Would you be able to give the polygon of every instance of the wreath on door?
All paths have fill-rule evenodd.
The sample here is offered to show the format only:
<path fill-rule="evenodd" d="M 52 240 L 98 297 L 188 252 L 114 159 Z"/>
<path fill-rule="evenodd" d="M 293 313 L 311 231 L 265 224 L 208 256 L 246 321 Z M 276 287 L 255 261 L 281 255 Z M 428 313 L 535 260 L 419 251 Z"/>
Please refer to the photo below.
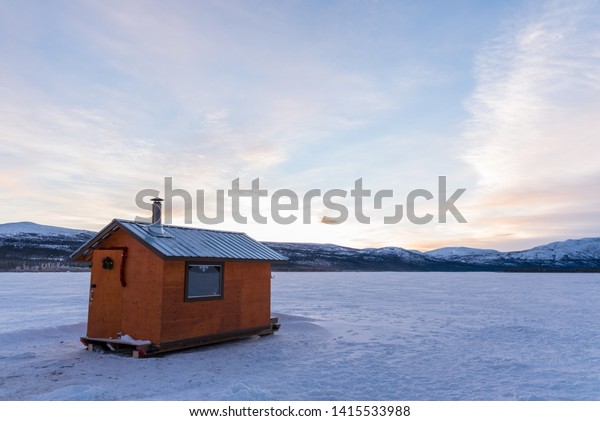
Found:
<path fill-rule="evenodd" d="M 114 265 L 114 261 L 109 257 L 106 257 L 106 258 L 102 260 L 102 265 L 103 269 L 109 270 L 113 269 Z"/>

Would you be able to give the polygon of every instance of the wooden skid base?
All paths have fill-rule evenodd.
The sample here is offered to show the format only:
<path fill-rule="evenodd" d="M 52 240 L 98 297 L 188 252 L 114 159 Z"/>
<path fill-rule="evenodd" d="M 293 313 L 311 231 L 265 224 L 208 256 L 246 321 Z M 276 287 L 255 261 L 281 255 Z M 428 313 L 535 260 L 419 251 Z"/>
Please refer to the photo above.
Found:
<path fill-rule="evenodd" d="M 88 351 L 94 351 L 103 353 L 107 352 L 124 353 L 131 353 L 135 357 L 145 356 L 152 346 L 152 344 L 137 345 L 118 342 L 118 339 L 108 338 L 98 338 L 80 337 L 80 341 L 86 346 Z"/>
<path fill-rule="evenodd" d="M 88 351 L 109 352 L 117 352 L 130 353 L 135 358 L 140 358 L 179 350 L 246 338 L 254 336 L 263 336 L 272 334 L 280 328 L 280 325 L 277 318 L 271 318 L 270 325 L 261 327 L 230 332 L 222 334 L 211 335 L 170 342 L 162 343 L 157 345 L 152 343 L 144 344 L 137 344 L 125 343 L 119 339 L 107 338 L 95 338 L 81 337 L 80 340 L 86 346 Z"/>

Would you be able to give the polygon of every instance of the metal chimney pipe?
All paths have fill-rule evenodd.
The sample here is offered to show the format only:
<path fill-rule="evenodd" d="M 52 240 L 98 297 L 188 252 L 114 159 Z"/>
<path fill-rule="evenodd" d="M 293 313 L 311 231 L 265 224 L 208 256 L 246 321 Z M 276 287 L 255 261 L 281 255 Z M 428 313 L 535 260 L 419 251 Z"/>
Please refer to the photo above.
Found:
<path fill-rule="evenodd" d="M 162 224 L 162 203 L 163 199 L 157 197 L 150 200 L 154 203 L 152 203 L 152 223 L 148 226 L 148 230 L 150 234 L 157 236 L 166 236 Z"/>
<path fill-rule="evenodd" d="M 157 197 L 150 200 L 154 203 L 152 203 L 152 224 L 161 225 L 162 225 L 162 203 L 163 199 L 158 197 Z"/>

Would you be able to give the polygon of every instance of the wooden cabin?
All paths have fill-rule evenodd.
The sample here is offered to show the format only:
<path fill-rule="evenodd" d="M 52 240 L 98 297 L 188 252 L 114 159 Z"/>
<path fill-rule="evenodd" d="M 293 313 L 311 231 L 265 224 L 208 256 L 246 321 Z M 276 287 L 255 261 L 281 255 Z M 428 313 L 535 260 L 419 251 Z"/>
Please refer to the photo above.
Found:
<path fill-rule="evenodd" d="M 152 224 L 115 219 L 72 255 L 73 261 L 91 262 L 91 273 L 87 335 L 80 340 L 90 349 L 105 348 L 113 350 L 131 348 L 136 357 L 250 336 L 272 334 L 280 325 L 270 316 L 271 262 L 285 262 L 286 258 L 242 233 L 219 231 L 164 225 L 154 215 Z"/>

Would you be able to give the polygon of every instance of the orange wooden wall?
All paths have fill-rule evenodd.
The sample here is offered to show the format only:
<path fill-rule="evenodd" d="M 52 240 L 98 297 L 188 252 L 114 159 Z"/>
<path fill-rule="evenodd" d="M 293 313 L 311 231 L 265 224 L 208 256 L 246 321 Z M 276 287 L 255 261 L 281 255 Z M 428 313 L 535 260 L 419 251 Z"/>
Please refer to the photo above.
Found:
<path fill-rule="evenodd" d="M 270 262 L 225 262 L 223 267 L 224 287 L 224 297 L 220 299 L 186 302 L 184 298 L 186 262 L 179 260 L 163 260 L 126 232 L 119 230 L 102 242 L 100 249 L 107 249 L 113 247 L 127 247 L 126 276 L 126 287 L 121 287 L 121 332 L 141 340 L 149 340 L 156 344 L 248 329 L 268 326 L 270 321 L 270 292 L 271 282 Z M 109 271 L 103 269 L 95 254 L 101 257 L 103 250 L 94 251 L 93 279 L 104 276 L 111 277 L 118 276 L 119 271 L 116 265 L 114 269 Z M 103 322 L 99 317 L 93 318 L 91 311 L 88 320 L 88 337 L 92 331 L 99 333 L 103 332 L 100 326 Z"/>
<path fill-rule="evenodd" d="M 122 303 L 121 307 L 122 333 L 127 334 L 137 339 L 150 340 L 157 344 L 160 339 L 160 327 L 162 303 L 163 269 L 163 260 L 121 229 L 102 242 L 100 249 L 115 247 L 127 247 L 127 255 L 125 276 L 127 285 L 122 288 Z M 110 271 L 100 269 L 104 272 L 117 272 L 116 268 Z M 96 323 L 91 320 L 87 323 Z"/>
<path fill-rule="evenodd" d="M 186 264 L 182 261 L 166 261 L 165 265 L 164 278 L 161 342 L 173 341 L 229 332 L 245 329 L 268 326 L 270 321 L 270 264 L 266 262 L 225 262 L 223 271 L 224 295 L 222 299 L 205 300 L 188 302 L 184 301 L 185 277 Z"/>

